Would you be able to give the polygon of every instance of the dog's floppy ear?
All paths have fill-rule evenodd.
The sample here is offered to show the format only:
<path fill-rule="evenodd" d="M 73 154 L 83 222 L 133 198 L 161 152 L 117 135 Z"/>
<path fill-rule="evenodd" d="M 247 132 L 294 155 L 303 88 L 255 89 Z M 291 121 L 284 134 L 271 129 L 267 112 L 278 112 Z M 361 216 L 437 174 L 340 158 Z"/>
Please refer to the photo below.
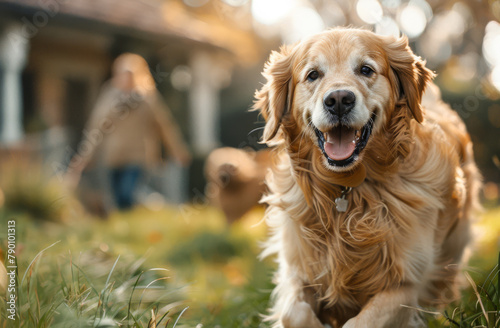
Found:
<path fill-rule="evenodd" d="M 282 118 L 290 109 L 293 90 L 292 72 L 293 58 L 293 46 L 283 46 L 279 52 L 273 51 L 270 56 L 269 60 L 266 64 L 264 70 L 263 75 L 267 80 L 266 84 L 259 90 L 255 94 L 255 102 L 252 110 L 259 110 L 266 122 L 263 134 L 263 143 L 272 143 L 274 138 L 277 136 Z"/>
<path fill-rule="evenodd" d="M 423 122 L 423 112 L 421 106 L 421 102 L 422 96 L 428 82 L 430 82 L 435 75 L 432 71 L 425 67 L 425 62 L 419 57 L 415 56 L 409 46 L 407 37 L 404 36 L 397 39 L 393 37 L 388 37 L 384 38 L 385 49 L 391 70 L 392 78 L 396 88 L 399 88 L 399 98 L 405 98 L 406 102 L 414 117 L 419 123 Z"/>

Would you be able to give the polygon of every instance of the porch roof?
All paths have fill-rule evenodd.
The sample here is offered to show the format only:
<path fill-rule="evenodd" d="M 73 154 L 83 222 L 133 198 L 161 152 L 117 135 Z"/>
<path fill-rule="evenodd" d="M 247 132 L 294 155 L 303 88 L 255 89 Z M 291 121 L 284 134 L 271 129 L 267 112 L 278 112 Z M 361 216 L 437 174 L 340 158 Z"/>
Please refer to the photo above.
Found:
<path fill-rule="evenodd" d="M 0 0 L 0 6 L 22 14 L 30 14 L 34 15 L 38 12 L 45 12 L 50 18 L 56 20 L 59 16 L 81 19 L 103 24 L 109 28 L 123 30 L 132 33 L 136 33 L 159 39 L 168 37 L 191 41 L 226 50 L 234 55 L 239 62 L 252 62 L 259 58 L 259 38 L 250 30 L 236 28 L 227 21 L 222 20 L 213 14 L 202 14 L 198 11 L 189 10 L 181 1 L 149 0 L 50 0 L 43 1 L 37 0 Z"/>

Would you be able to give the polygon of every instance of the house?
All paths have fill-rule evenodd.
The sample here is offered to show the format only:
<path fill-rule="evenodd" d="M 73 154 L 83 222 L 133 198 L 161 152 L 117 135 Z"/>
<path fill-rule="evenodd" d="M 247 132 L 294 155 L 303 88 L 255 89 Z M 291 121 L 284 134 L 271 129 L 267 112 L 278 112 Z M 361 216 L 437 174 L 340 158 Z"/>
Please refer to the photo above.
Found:
<path fill-rule="evenodd" d="M 244 9 L 217 1 L 199 8 L 177 0 L 0 0 L 0 150 L 0 159 L 8 154 L 17 153 L 41 158 L 51 174 L 60 174 L 77 147 L 83 129 L 101 85 L 109 77 L 111 63 L 115 57 L 124 52 L 139 53 L 148 61 L 159 90 L 163 94 L 192 149 L 196 158 L 202 158 L 220 144 L 221 90 L 229 85 L 234 71 L 244 72 L 247 67 L 261 61 L 267 53 L 256 35 L 252 31 L 250 18 Z M 168 191 L 176 201 L 186 200 L 187 173 L 171 167 Z M 252 92 L 259 86 L 255 83 L 240 99 L 240 103 L 250 102 Z"/>

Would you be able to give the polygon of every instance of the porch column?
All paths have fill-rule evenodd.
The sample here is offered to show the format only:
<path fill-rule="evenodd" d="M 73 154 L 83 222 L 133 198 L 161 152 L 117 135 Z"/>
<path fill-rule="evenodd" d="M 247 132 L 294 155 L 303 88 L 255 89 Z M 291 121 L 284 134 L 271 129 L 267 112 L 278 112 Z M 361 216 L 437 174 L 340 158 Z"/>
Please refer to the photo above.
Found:
<path fill-rule="evenodd" d="M 11 144 L 17 142 L 23 137 L 22 116 L 22 71 L 26 63 L 29 46 L 29 40 L 23 36 L 22 25 L 13 23 L 6 26 L 0 33 L 0 143 L 7 144 Z"/>
<path fill-rule="evenodd" d="M 208 53 L 204 52 L 198 52 L 191 58 L 192 82 L 189 94 L 191 130 L 191 140 L 195 155 L 206 155 L 220 144 L 220 119 L 219 115 L 220 107 L 220 66 L 215 58 Z"/>

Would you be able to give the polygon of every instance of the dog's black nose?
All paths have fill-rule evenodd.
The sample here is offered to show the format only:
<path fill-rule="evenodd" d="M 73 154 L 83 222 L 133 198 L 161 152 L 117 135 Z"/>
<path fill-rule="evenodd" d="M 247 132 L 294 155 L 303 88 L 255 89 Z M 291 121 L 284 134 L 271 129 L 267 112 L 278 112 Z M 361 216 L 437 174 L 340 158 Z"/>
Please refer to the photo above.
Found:
<path fill-rule="evenodd" d="M 353 92 L 346 90 L 336 90 L 327 93 L 323 99 L 324 107 L 327 111 L 340 117 L 341 117 L 349 113 L 354 107 L 356 98 Z"/>

